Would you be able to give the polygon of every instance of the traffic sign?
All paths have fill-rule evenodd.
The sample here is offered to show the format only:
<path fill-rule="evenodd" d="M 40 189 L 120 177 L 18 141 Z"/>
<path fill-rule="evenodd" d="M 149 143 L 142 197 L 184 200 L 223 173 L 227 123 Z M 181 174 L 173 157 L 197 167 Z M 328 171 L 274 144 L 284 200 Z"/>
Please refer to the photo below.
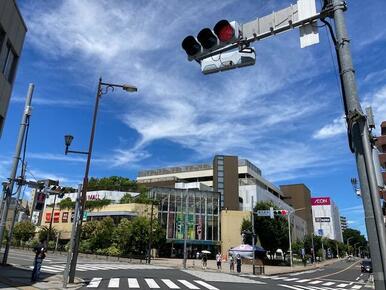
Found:
<path fill-rule="evenodd" d="M 271 216 L 271 211 L 269 210 L 257 210 L 256 213 L 257 216 Z"/>

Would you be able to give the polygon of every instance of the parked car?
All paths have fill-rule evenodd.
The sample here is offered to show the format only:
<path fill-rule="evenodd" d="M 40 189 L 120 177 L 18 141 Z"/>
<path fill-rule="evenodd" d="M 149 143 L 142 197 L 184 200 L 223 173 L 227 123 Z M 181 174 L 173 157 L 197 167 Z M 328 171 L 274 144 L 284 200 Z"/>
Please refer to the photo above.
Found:
<path fill-rule="evenodd" d="M 363 260 L 361 263 L 361 272 L 365 272 L 372 273 L 373 271 L 372 267 L 372 263 L 371 260 L 366 259 L 368 260 Z"/>

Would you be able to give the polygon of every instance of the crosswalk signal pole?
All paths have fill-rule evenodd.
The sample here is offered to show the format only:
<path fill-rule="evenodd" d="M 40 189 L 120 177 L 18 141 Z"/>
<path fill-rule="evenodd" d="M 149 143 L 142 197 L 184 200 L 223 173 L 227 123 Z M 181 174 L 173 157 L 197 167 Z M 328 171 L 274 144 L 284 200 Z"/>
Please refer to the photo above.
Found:
<path fill-rule="evenodd" d="M 380 290 L 386 290 L 386 238 L 385 227 L 380 202 L 379 192 L 376 179 L 376 175 L 372 155 L 369 130 L 366 116 L 362 111 L 358 96 L 354 69 L 351 56 L 350 45 L 344 17 L 344 12 L 346 8 L 345 2 L 341 0 L 325 0 L 325 4 L 333 6 L 333 14 L 335 27 L 336 41 L 336 49 L 340 73 L 345 108 L 349 134 L 352 150 L 355 154 L 362 195 L 362 199 L 365 212 L 365 219 L 374 272 L 375 289 Z"/>

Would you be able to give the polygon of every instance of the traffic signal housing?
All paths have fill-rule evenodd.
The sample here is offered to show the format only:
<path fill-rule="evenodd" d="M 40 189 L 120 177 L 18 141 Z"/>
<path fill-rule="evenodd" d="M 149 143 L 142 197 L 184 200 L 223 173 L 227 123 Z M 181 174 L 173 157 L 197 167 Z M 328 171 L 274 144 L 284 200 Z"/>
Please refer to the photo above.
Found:
<path fill-rule="evenodd" d="M 213 29 L 207 28 L 202 29 L 198 34 L 197 37 L 190 35 L 185 38 L 182 42 L 182 47 L 187 54 L 189 60 L 201 59 L 205 58 L 205 55 L 211 52 L 233 43 L 237 42 L 240 39 L 241 35 L 240 25 L 235 21 L 221 20 L 217 22 Z"/>
<path fill-rule="evenodd" d="M 288 215 L 288 211 L 287 210 L 279 209 L 277 210 L 273 210 L 274 217 L 275 216 L 286 216 Z"/>

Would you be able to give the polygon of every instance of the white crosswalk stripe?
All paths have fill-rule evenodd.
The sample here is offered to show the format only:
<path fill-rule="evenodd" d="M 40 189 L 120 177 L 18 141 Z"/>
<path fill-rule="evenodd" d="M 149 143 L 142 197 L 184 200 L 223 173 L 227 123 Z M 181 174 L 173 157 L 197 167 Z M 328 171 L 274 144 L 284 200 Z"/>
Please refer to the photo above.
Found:
<path fill-rule="evenodd" d="M 322 284 L 324 286 L 330 286 L 335 284 L 335 282 L 327 282 Z"/>
<path fill-rule="evenodd" d="M 185 285 L 187 288 L 192 289 L 200 289 L 200 288 L 191 283 L 186 280 L 178 280 L 181 284 Z"/>
<path fill-rule="evenodd" d="M 298 278 L 286 278 L 288 279 L 283 279 L 283 281 L 294 281 L 300 279 Z"/>
<path fill-rule="evenodd" d="M 180 287 L 178 286 L 173 282 L 169 279 L 160 279 L 171 289 L 180 289 Z"/>
<path fill-rule="evenodd" d="M 308 284 L 310 284 L 314 285 L 322 283 L 324 281 L 316 280 L 314 281 L 308 282 Z"/>
<path fill-rule="evenodd" d="M 350 289 L 360 289 L 363 287 L 360 285 L 355 285 Z"/>
<path fill-rule="evenodd" d="M 338 285 L 337 286 L 337 287 L 342 288 L 343 288 L 349 285 L 350 284 L 342 283 Z"/>
<path fill-rule="evenodd" d="M 300 279 L 302 280 L 297 280 L 296 283 L 303 283 L 311 281 L 311 279 Z"/>
<path fill-rule="evenodd" d="M 119 288 L 120 279 L 118 278 L 111 278 L 108 285 L 108 288 Z"/>
<path fill-rule="evenodd" d="M 198 285 L 199 284 L 204 287 L 210 290 L 219 290 L 219 289 L 203 281 L 199 280 L 194 280 L 194 283 L 195 281 Z"/>
<path fill-rule="evenodd" d="M 150 278 L 146 279 L 145 278 L 145 282 L 148 284 L 149 288 L 160 288 L 160 286 L 156 283 L 154 279 L 148 279 Z"/>
<path fill-rule="evenodd" d="M 102 280 L 102 278 L 93 278 L 87 286 L 89 288 L 97 288 L 101 282 Z"/>
<path fill-rule="evenodd" d="M 128 287 L 131 288 L 140 288 L 139 284 L 137 280 L 138 279 L 132 278 L 128 278 Z"/>

